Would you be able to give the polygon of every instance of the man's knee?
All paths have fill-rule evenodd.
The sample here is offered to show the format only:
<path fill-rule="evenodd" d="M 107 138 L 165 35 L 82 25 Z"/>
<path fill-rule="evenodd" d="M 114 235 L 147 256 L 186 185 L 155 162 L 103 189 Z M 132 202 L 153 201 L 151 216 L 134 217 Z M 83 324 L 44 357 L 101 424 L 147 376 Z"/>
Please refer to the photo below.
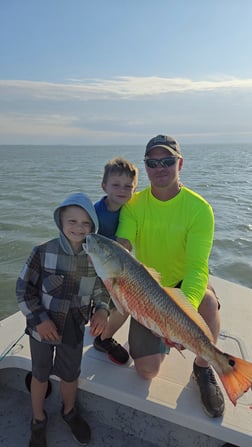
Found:
<path fill-rule="evenodd" d="M 214 290 L 212 287 L 208 287 L 206 290 L 205 294 L 201 303 L 198 309 L 199 313 L 202 315 L 210 314 L 213 315 L 217 313 L 219 308 L 219 302 Z"/>
<path fill-rule="evenodd" d="M 150 380 L 155 377 L 156 377 L 159 372 L 160 367 L 162 359 L 164 358 L 164 355 L 159 354 L 161 355 L 148 356 L 139 358 L 134 360 L 136 370 L 139 375 L 146 380 Z"/>

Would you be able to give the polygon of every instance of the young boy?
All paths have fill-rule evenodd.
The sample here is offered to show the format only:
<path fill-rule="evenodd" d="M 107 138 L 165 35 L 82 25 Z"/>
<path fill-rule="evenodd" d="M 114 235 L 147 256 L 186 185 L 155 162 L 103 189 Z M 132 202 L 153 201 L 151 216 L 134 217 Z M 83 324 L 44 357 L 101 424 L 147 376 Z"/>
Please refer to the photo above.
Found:
<path fill-rule="evenodd" d="M 109 238 L 114 239 L 119 220 L 120 208 L 131 198 L 137 187 L 138 179 L 138 170 L 134 164 L 120 157 L 116 157 L 111 160 L 105 165 L 103 177 L 101 185 L 106 195 L 102 197 L 99 201 L 94 204 L 99 222 L 99 233 Z M 99 351 L 107 353 L 110 359 L 116 363 L 123 364 L 127 362 L 129 358 L 127 350 L 120 345 L 112 338 L 115 332 L 120 328 L 127 318 L 127 315 L 121 315 L 116 309 L 111 300 L 110 305 L 110 315 L 108 324 L 102 334 L 96 337 L 94 341 L 94 347 Z"/>
<path fill-rule="evenodd" d="M 61 412 L 62 418 L 69 426 L 76 441 L 83 445 L 88 443 L 91 435 L 89 426 L 76 410 L 75 405 L 77 386 L 82 356 L 85 325 L 90 320 L 91 335 L 96 336 L 103 331 L 107 323 L 109 295 L 95 271 L 82 246 L 88 233 L 98 231 L 98 221 L 94 206 L 89 198 L 81 193 L 75 193 L 68 196 L 54 212 L 54 219 L 59 231 L 59 237 L 34 248 L 30 256 L 26 262 L 18 279 L 16 290 L 19 307 L 26 317 L 27 324 L 26 331 L 30 338 L 30 345 L 32 364 L 31 397 L 33 416 L 31 424 L 31 435 L 29 447 L 46 447 L 46 433 L 47 415 L 44 409 L 44 401 L 50 374 L 56 374 L 60 379 L 60 389 L 63 402 Z"/>

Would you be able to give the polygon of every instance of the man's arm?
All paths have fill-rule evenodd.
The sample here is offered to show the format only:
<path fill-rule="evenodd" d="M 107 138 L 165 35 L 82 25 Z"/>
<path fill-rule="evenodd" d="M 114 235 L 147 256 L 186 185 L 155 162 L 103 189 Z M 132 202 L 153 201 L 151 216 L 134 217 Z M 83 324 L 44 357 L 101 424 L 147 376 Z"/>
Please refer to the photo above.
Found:
<path fill-rule="evenodd" d="M 185 266 L 185 273 L 181 288 L 196 309 L 198 308 L 204 296 L 208 281 L 209 271 L 208 262 L 211 251 L 213 241 L 214 229 L 214 215 L 211 206 L 208 205 L 200 208 L 197 214 L 195 213 L 193 222 L 187 236 Z"/>

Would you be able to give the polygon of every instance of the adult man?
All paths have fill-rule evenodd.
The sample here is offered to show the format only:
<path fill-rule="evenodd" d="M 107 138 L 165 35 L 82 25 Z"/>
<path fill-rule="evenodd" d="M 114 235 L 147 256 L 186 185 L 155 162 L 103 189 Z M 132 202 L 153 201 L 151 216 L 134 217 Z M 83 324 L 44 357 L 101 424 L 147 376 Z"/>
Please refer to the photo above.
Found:
<path fill-rule="evenodd" d="M 163 286 L 180 287 L 188 299 L 199 312 L 208 324 L 216 341 L 218 337 L 220 325 L 218 310 L 218 301 L 213 289 L 208 283 L 208 260 L 212 246 L 214 229 L 214 218 L 211 206 L 200 196 L 182 185 L 179 178 L 179 173 L 183 165 L 183 159 L 180 146 L 174 138 L 164 135 L 158 135 L 150 140 L 147 145 L 145 155 L 145 167 L 151 185 L 133 196 L 131 200 L 122 208 L 117 233 L 118 241 L 124 244 L 127 248 L 134 247 L 136 258 L 148 267 L 154 268 L 161 276 L 161 282 Z M 131 318 L 129 337 L 130 353 L 134 360 L 136 369 L 141 376 L 147 379 L 151 379 L 157 375 L 164 356 L 165 350 L 162 340 Z M 220 389 L 217 384 L 212 369 L 206 361 L 197 356 L 194 362 L 193 370 L 200 392 L 204 410 L 211 417 L 220 417 L 224 411 L 224 399 Z"/>

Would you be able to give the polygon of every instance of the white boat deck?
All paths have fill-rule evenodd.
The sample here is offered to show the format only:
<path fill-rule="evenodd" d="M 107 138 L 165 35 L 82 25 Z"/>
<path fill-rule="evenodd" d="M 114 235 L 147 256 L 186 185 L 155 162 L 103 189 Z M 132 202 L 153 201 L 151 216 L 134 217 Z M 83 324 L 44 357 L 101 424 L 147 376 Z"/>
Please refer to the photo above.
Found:
<path fill-rule="evenodd" d="M 151 381 L 146 381 L 137 376 L 132 360 L 125 366 L 118 366 L 110 361 L 105 354 L 96 351 L 93 347 L 93 341 L 87 326 L 84 344 L 81 376 L 79 382 L 79 388 L 98 396 L 135 409 L 147 414 L 216 439 L 242 447 L 252 447 L 252 395 L 251 390 L 239 399 L 235 408 L 224 393 L 226 400 L 226 408 L 223 418 L 211 419 L 206 416 L 201 407 L 198 391 L 196 386 L 191 378 L 191 372 L 194 355 L 188 351 L 183 351 L 185 359 L 173 348 L 163 363 L 159 375 Z M 217 278 L 213 276 L 212 282 L 220 299 L 221 305 L 221 335 L 218 346 L 224 351 L 246 359 L 252 362 L 252 341 L 251 332 L 252 310 L 252 290 Z M 24 332 L 25 319 L 19 312 L 0 322 L 0 354 L 4 354 Z M 31 365 L 28 342 L 28 338 L 25 334 L 8 354 L 0 359 L 0 369 L 17 368 L 30 371 Z M 116 339 L 127 348 L 127 323 L 116 333 Z"/>

